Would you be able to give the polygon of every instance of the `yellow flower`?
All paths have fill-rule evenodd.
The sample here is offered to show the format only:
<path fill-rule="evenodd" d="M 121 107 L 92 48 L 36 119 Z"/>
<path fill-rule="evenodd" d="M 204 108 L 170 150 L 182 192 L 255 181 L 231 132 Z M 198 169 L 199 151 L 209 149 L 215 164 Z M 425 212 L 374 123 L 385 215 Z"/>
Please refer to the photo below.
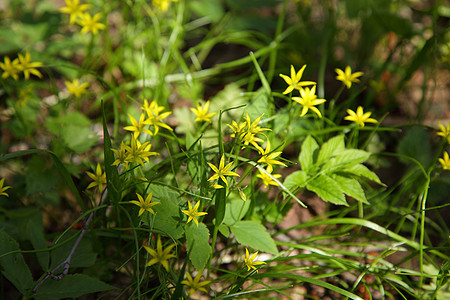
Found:
<path fill-rule="evenodd" d="M 356 72 L 352 74 L 351 72 L 351 68 L 352 67 L 348 66 L 345 68 L 345 72 L 340 69 L 336 68 L 335 71 L 338 75 L 337 75 L 336 79 L 342 82 L 346 85 L 349 90 L 350 86 L 351 88 L 352 82 L 357 83 L 359 82 L 359 79 L 356 78 L 359 77 L 363 75 L 363 72 Z"/>
<path fill-rule="evenodd" d="M 16 59 L 11 62 L 10 58 L 7 56 L 5 56 L 4 59 L 4 63 L 0 62 L 0 67 L 3 71 L 2 76 L 2 78 L 6 79 L 7 78 L 10 76 L 17 80 L 19 79 L 18 75 L 18 71 L 19 73 L 20 69 L 18 65 L 19 63 L 18 59 Z"/>
<path fill-rule="evenodd" d="M 168 259 L 176 257 L 172 254 L 169 254 L 172 249 L 175 245 L 176 244 L 173 244 L 169 246 L 165 249 L 163 251 L 160 235 L 158 238 L 156 251 L 148 246 L 144 246 L 145 250 L 153 257 L 146 265 L 146 266 L 150 266 L 157 263 L 161 263 L 166 270 L 169 271 Z"/>
<path fill-rule="evenodd" d="M 42 78 L 42 74 L 36 69 L 35 68 L 43 66 L 42 62 L 31 62 L 31 57 L 29 52 L 27 51 L 23 57 L 23 55 L 19 53 L 18 55 L 19 63 L 17 66 L 19 70 L 23 71 L 25 79 L 28 80 L 30 76 L 30 73 L 35 75 L 40 78 Z"/>
<path fill-rule="evenodd" d="M 133 132 L 134 138 L 138 138 L 140 134 L 140 133 L 144 132 L 148 134 L 153 135 L 153 134 L 150 130 L 146 129 L 145 130 L 145 126 L 149 125 L 149 123 L 145 118 L 145 114 L 141 113 L 139 120 L 139 122 L 137 122 L 135 118 L 129 114 L 128 115 L 132 124 L 133 125 L 124 127 L 125 130 Z"/>
<path fill-rule="evenodd" d="M 271 145 L 269 140 L 267 140 L 267 143 L 266 148 L 264 151 L 260 151 L 260 152 L 262 156 L 258 161 L 258 163 L 263 163 L 267 164 L 267 170 L 270 174 L 271 173 L 273 169 L 273 164 L 280 165 L 287 167 L 287 165 L 282 162 L 279 161 L 275 158 L 282 154 L 282 152 L 281 151 L 277 152 L 272 152 L 271 154 Z"/>
<path fill-rule="evenodd" d="M 144 161 L 149 162 L 149 161 L 148 157 L 151 156 L 156 155 L 160 155 L 156 152 L 150 152 L 151 148 L 152 145 L 148 141 L 143 144 L 132 135 L 130 146 L 125 146 L 125 149 L 128 155 L 127 158 L 128 162 L 136 162 L 142 165 L 143 166 L 144 165 Z"/>
<path fill-rule="evenodd" d="M 365 113 L 364 114 L 363 109 L 360 105 L 355 112 L 349 109 L 347 109 L 347 113 L 350 114 L 344 118 L 345 120 L 352 121 L 361 126 L 362 127 L 364 127 L 365 123 L 365 122 L 372 123 L 377 123 L 378 121 L 374 119 L 370 118 L 371 112 L 367 112 Z"/>
<path fill-rule="evenodd" d="M 144 201 L 143 197 L 140 194 L 136 193 L 137 196 L 139 201 L 134 200 L 130 201 L 132 203 L 140 207 L 139 213 L 138 216 L 141 216 L 145 211 L 149 211 L 150 213 L 155 214 L 155 213 L 151 207 L 160 203 L 161 202 L 151 202 L 153 194 L 151 191 Z"/>
<path fill-rule="evenodd" d="M 208 113 L 210 102 L 211 101 L 207 101 L 203 107 L 200 103 L 197 103 L 197 108 L 190 108 L 190 109 L 196 116 L 195 122 L 199 122 L 203 121 L 211 123 L 211 122 L 210 118 L 216 114 L 216 113 Z"/>
<path fill-rule="evenodd" d="M 222 156 L 218 168 L 212 164 L 208 162 L 209 167 L 217 174 L 212 175 L 208 180 L 209 181 L 215 180 L 221 178 L 224 183 L 228 186 L 227 179 L 223 176 L 240 176 L 237 173 L 230 171 L 227 170 L 232 166 L 233 162 L 228 163 L 225 167 L 225 159 L 223 154 Z M 224 188 L 221 186 L 219 187 L 214 187 L 217 188 Z"/>
<path fill-rule="evenodd" d="M 259 169 L 258 168 L 259 173 L 256 177 L 260 178 L 263 181 L 264 187 L 268 187 L 268 185 L 271 185 L 278 186 L 280 185 L 276 182 L 268 175 L 263 171 Z M 276 179 L 280 178 L 282 176 L 279 174 L 271 174 L 273 178 L 274 177 Z M 267 169 L 267 172 L 269 173 L 273 172 L 271 170 Z"/>
<path fill-rule="evenodd" d="M 289 78 L 287 75 L 279 74 L 280 77 L 284 79 L 288 86 L 284 92 L 283 93 L 283 94 L 287 94 L 291 92 L 295 89 L 299 89 L 303 86 L 314 85 L 317 83 L 310 81 L 300 81 L 304 71 L 306 67 L 306 65 L 305 65 L 296 73 L 294 68 L 292 64 L 291 66 L 290 73 L 291 73 Z"/>
<path fill-rule="evenodd" d="M 96 174 L 90 173 L 92 172 L 86 172 L 89 177 L 95 181 L 91 183 L 90 183 L 87 188 L 88 189 L 92 188 L 93 187 L 98 186 L 100 193 L 103 189 L 103 184 L 106 184 L 106 173 L 102 173 L 102 170 L 99 163 L 98 162 L 96 169 Z"/>
<path fill-rule="evenodd" d="M 202 272 L 198 272 L 194 279 L 193 279 L 189 273 L 186 273 L 187 280 L 184 280 L 180 282 L 190 288 L 189 296 L 193 294 L 197 291 L 202 291 L 206 293 L 208 291 L 203 287 L 211 283 L 211 281 L 204 281 L 200 282 L 200 279 L 202 275 Z"/>
<path fill-rule="evenodd" d="M 441 131 L 437 133 L 437 134 L 441 136 L 445 139 L 447 139 L 447 142 L 450 143 L 450 124 L 447 124 L 447 127 L 445 127 L 441 124 L 439 124 Z"/>
<path fill-rule="evenodd" d="M 170 5 L 170 2 L 178 2 L 178 0 L 152 0 L 152 2 L 153 6 L 164 12 L 166 12 L 168 9 Z"/>
<path fill-rule="evenodd" d="M 239 137 L 243 134 L 246 129 L 247 122 L 244 122 L 237 124 L 233 119 L 232 124 L 233 125 L 227 124 L 226 125 L 231 128 L 233 132 L 231 135 L 231 137 Z"/>
<path fill-rule="evenodd" d="M 68 92 L 78 98 L 83 94 L 87 92 L 86 89 L 87 89 L 89 85 L 88 83 L 82 83 L 81 85 L 78 79 L 74 79 L 72 82 L 68 81 L 65 81 L 65 84 Z"/>
<path fill-rule="evenodd" d="M 244 262 L 248 269 L 246 270 L 249 271 L 252 269 L 257 270 L 255 266 L 265 264 L 267 263 L 260 261 L 253 261 L 255 260 L 258 253 L 258 251 L 254 253 L 250 256 L 249 253 L 248 249 L 246 247 L 246 253 L 244 257 Z"/>
<path fill-rule="evenodd" d="M 443 157 L 438 159 L 442 166 L 444 170 L 450 170 L 450 161 L 449 154 L 446 152 L 444 152 Z"/>
<path fill-rule="evenodd" d="M 72 0 L 74 1 L 69 0 L 65 0 L 66 6 L 59 9 L 60 12 L 65 14 L 69 14 L 70 16 L 70 24 L 74 24 L 77 18 L 82 16 L 83 12 L 87 10 L 90 6 L 89 4 L 79 4 L 79 0 Z"/>
<path fill-rule="evenodd" d="M 300 117 L 304 116 L 308 111 L 309 109 L 313 110 L 321 119 L 322 116 L 320 112 L 315 106 L 325 102 L 327 101 L 324 99 L 317 99 L 317 95 L 315 95 L 316 91 L 316 86 L 313 86 L 311 89 L 307 87 L 306 88 L 302 88 L 300 89 L 300 93 L 301 97 L 292 97 L 292 101 L 293 100 L 297 102 L 303 106 L 302 111 L 300 115 Z"/>
<path fill-rule="evenodd" d="M 189 208 L 189 210 L 183 210 L 181 211 L 189 217 L 187 222 L 185 223 L 188 224 L 192 219 L 196 224 L 198 228 L 198 222 L 197 218 L 198 216 L 202 216 L 208 214 L 205 212 L 197 212 L 198 208 L 200 204 L 200 201 L 198 201 L 193 208 L 190 202 L 188 202 Z"/>
<path fill-rule="evenodd" d="M 81 31 L 81 33 L 85 34 L 89 32 L 91 32 L 95 35 L 97 35 L 99 30 L 103 30 L 107 27 L 103 24 L 98 22 L 101 17 L 100 13 L 95 14 L 93 17 L 88 13 L 83 13 L 80 15 L 80 19 L 76 22 L 83 27 Z"/>
<path fill-rule="evenodd" d="M 265 136 L 267 138 L 264 133 L 261 132 L 266 131 L 270 131 L 270 129 L 258 126 L 259 123 L 264 114 L 263 114 L 256 119 L 252 122 L 251 121 L 248 112 L 247 112 L 245 117 L 244 118 L 246 121 L 246 131 L 243 132 L 240 137 L 244 144 L 244 145 L 248 145 L 251 144 L 261 152 L 262 150 L 258 143 L 263 143 L 264 141 L 260 138 L 257 137 L 256 134 L 261 134 Z"/>
<path fill-rule="evenodd" d="M 116 155 L 116 159 L 113 163 L 112 165 L 117 165 L 121 164 L 126 168 L 128 168 L 128 154 L 126 150 L 126 146 L 122 140 L 121 144 L 120 149 L 121 150 L 111 149 Z"/>
<path fill-rule="evenodd" d="M 162 127 L 167 129 L 171 131 L 173 131 L 173 129 L 169 126 L 167 124 L 163 123 L 163 120 L 168 117 L 171 113 L 170 111 L 168 112 L 161 113 L 165 108 L 162 106 L 158 106 L 157 102 L 153 100 L 149 106 L 147 99 L 144 99 L 144 105 L 140 108 L 146 112 L 148 117 L 147 121 L 149 124 L 154 126 L 154 130 L 153 135 L 156 135 L 159 131 L 159 127 Z"/>
<path fill-rule="evenodd" d="M 3 195 L 9 197 L 9 196 L 5 191 L 11 188 L 11 186 L 4 186 L 4 180 L 6 179 L 2 178 L 0 181 L 0 196 Z"/>

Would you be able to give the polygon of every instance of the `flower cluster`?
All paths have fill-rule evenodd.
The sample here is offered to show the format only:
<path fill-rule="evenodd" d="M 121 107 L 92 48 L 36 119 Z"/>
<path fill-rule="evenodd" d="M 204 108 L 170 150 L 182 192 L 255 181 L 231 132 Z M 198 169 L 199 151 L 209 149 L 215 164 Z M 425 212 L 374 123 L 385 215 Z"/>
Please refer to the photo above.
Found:
<path fill-rule="evenodd" d="M 82 28 L 81 33 L 85 34 L 91 31 L 94 35 L 98 35 L 99 30 L 103 30 L 107 27 L 105 25 L 99 22 L 102 14 L 98 13 L 93 16 L 87 11 L 91 6 L 88 4 L 80 4 L 78 0 L 65 0 L 66 6 L 59 9 L 60 13 L 68 14 L 70 17 L 69 24 L 79 24 Z"/>
<path fill-rule="evenodd" d="M 42 74 L 36 68 L 43 66 L 43 62 L 31 62 L 31 54 L 27 51 L 23 56 L 20 52 L 17 58 L 12 61 L 8 56 L 4 56 L 4 63 L 0 62 L 0 67 L 3 71 L 2 78 L 7 79 L 5 78 L 11 77 L 18 81 L 19 78 L 19 73 L 23 72 L 25 80 L 28 80 L 30 77 L 30 73 L 42 79 Z"/>

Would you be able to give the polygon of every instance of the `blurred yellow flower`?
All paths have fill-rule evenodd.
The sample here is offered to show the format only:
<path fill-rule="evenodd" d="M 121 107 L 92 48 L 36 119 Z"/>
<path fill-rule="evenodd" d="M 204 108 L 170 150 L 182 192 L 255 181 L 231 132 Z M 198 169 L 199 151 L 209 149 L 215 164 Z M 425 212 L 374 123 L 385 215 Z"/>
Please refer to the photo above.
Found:
<path fill-rule="evenodd" d="M 325 102 L 327 101 L 324 99 L 317 99 L 316 90 L 316 86 L 313 86 L 311 89 L 307 87 L 305 88 L 301 88 L 300 91 L 300 96 L 302 97 L 292 97 L 292 99 L 303 106 L 302 111 L 300 115 L 300 117 L 304 116 L 308 111 L 309 109 L 313 110 L 321 119 L 322 116 L 320 112 L 315 106 Z"/>
<path fill-rule="evenodd" d="M 190 108 L 190 109 L 196 116 L 195 122 L 199 122 L 203 121 L 211 123 L 211 119 L 209 119 L 217 113 L 208 113 L 210 102 L 211 101 L 207 101 L 203 107 L 200 103 L 197 103 L 197 108 Z"/>
<path fill-rule="evenodd" d="M 65 84 L 67 88 L 67 92 L 68 92 L 78 98 L 83 94 L 87 92 L 86 89 L 87 89 L 89 85 L 88 83 L 82 83 L 81 85 L 78 79 L 74 79 L 72 82 L 68 81 L 65 81 Z"/>
<path fill-rule="evenodd" d="M 148 246 L 144 246 L 144 249 L 153 257 L 146 265 L 146 266 L 150 266 L 157 263 L 161 263 L 166 270 L 169 271 L 169 267 L 168 263 L 168 259 L 176 257 L 175 255 L 169 253 L 176 244 L 173 244 L 167 247 L 163 251 L 160 235 L 158 238 L 156 251 Z"/>
<path fill-rule="evenodd" d="M 101 14 L 99 13 L 95 14 L 93 17 L 88 13 L 82 13 L 77 23 L 82 26 L 81 33 L 85 34 L 89 32 L 91 32 L 95 35 L 97 35 L 99 30 L 103 30 L 107 27 L 105 25 L 99 22 L 100 17 L 101 19 Z"/>
<path fill-rule="evenodd" d="M 193 208 L 190 202 L 188 202 L 189 210 L 183 210 L 181 211 L 189 217 L 187 222 L 185 223 L 188 224 L 192 219 L 196 224 L 198 228 L 198 222 L 197 218 L 198 216 L 202 216 L 208 214 L 205 212 L 199 212 L 197 211 L 199 207 L 200 203 L 200 201 L 198 201 Z"/>
<path fill-rule="evenodd" d="M 252 269 L 257 270 L 255 266 L 265 264 L 267 263 L 260 261 L 255 261 L 258 251 L 254 253 L 253 253 L 250 257 L 249 252 L 247 248 L 245 249 L 246 253 L 244 257 L 244 262 L 248 269 L 246 270 L 249 271 Z"/>
<path fill-rule="evenodd" d="M 317 83 L 310 81 L 300 81 L 304 71 L 306 67 L 306 65 L 305 65 L 296 73 L 294 68 L 292 64 L 291 66 L 290 73 L 291 73 L 289 78 L 287 75 L 279 74 L 280 77 L 284 79 L 288 86 L 284 92 L 283 93 L 283 94 L 287 94 L 291 92 L 295 89 L 299 90 L 302 86 L 314 85 Z"/>
<path fill-rule="evenodd" d="M 31 62 L 31 57 L 29 52 L 27 51 L 23 57 L 23 55 L 19 53 L 18 56 L 19 62 L 17 66 L 19 70 L 23 72 L 24 74 L 25 79 L 28 80 L 30 76 L 30 73 L 40 78 L 42 78 L 42 74 L 36 69 L 34 68 L 40 67 L 44 64 L 41 62 Z"/>
<path fill-rule="evenodd" d="M 166 12 L 167 11 L 169 7 L 171 2 L 178 2 L 178 0 L 152 0 L 152 2 L 153 6 L 164 12 Z"/>
<path fill-rule="evenodd" d="M 9 196 L 5 191 L 11 188 L 11 186 L 4 186 L 4 180 L 6 179 L 2 178 L 0 181 L 0 196 L 3 195 L 9 197 Z"/>
<path fill-rule="evenodd" d="M 352 121 L 361 126 L 362 127 L 364 127 L 365 123 L 365 122 L 372 123 L 378 123 L 378 121 L 372 118 L 370 118 L 371 112 L 367 112 L 365 113 L 364 114 L 363 109 L 360 105 L 355 112 L 349 109 L 347 109 L 347 113 L 350 114 L 344 118 L 345 120 Z"/>
<path fill-rule="evenodd" d="M 140 194 L 136 193 L 137 196 L 139 201 L 133 200 L 129 202 L 132 203 L 140 207 L 139 213 L 138 216 L 141 216 L 145 211 L 149 211 L 150 213 L 155 214 L 155 213 L 151 207 L 160 203 L 161 202 L 151 202 L 153 194 L 153 192 L 150 192 L 144 201 L 143 197 Z"/>
<path fill-rule="evenodd" d="M 439 128 L 440 126 L 441 131 L 437 133 L 437 134 L 441 136 L 445 139 L 447 139 L 447 142 L 450 143 L 450 124 L 447 124 L 447 127 L 443 127 L 445 126 L 439 123 Z"/>
<path fill-rule="evenodd" d="M 336 79 L 342 82 L 346 85 L 349 90 L 350 86 L 351 88 L 352 82 L 357 83 L 359 82 L 359 79 L 356 78 L 359 77 L 363 75 L 363 72 L 356 72 L 352 74 L 351 72 L 351 68 L 352 67 L 348 66 L 345 68 L 345 72 L 340 69 L 336 68 L 335 71 L 338 75 L 337 75 Z"/>
<path fill-rule="evenodd" d="M 181 281 L 182 284 L 188 286 L 190 289 L 189 296 L 193 294 L 197 291 L 202 291 L 206 293 L 208 291 L 203 287 L 211 283 L 211 281 L 204 281 L 200 282 L 200 279 L 202 275 L 202 272 L 198 272 L 198 273 L 193 280 L 192 276 L 188 273 L 186 273 L 187 280 L 185 280 Z"/>
<path fill-rule="evenodd" d="M 446 151 L 445 153 L 444 151 L 443 158 L 439 158 L 438 160 L 441 164 L 444 170 L 450 170 L 450 160 L 449 155 Z"/>
<path fill-rule="evenodd" d="M 70 24 L 74 24 L 76 22 L 77 18 L 82 16 L 83 12 L 87 10 L 90 6 L 89 4 L 81 4 L 80 5 L 79 0 L 72 0 L 74 1 L 69 0 L 65 0 L 66 6 L 59 9 L 60 12 L 65 14 L 69 14 L 70 16 Z"/>
<path fill-rule="evenodd" d="M 19 79 L 18 74 L 20 70 L 19 65 L 18 67 L 19 62 L 17 58 L 11 62 L 10 58 L 7 56 L 4 57 L 4 63 L 0 62 L 0 68 L 3 70 L 2 77 L 3 78 L 5 79 L 11 76 L 13 79 L 18 80 Z"/>

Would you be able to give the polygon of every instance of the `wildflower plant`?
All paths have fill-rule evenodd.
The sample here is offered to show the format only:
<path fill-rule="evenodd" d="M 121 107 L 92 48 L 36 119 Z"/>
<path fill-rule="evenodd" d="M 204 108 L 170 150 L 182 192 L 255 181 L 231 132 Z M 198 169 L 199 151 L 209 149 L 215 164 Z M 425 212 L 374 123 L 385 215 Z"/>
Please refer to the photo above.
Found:
<path fill-rule="evenodd" d="M 67 0 L 62 8 L 47 0 L 35 7 L 25 1 L 22 12 L 9 0 L 0 22 L 2 35 L 0 66 L 0 267 L 5 283 L 0 298 L 52 299 L 88 297 L 135 299 L 187 299 L 198 293 L 207 298 L 262 298 L 279 294 L 290 299 L 307 290 L 323 291 L 323 297 L 358 299 L 385 298 L 448 299 L 448 231 L 442 210 L 447 208 L 450 161 L 448 153 L 449 126 L 430 121 L 427 108 L 432 106 L 429 89 L 430 74 L 443 72 L 443 66 L 425 59 L 446 49 L 443 22 L 417 23 L 425 14 L 436 21 L 445 10 L 440 2 L 430 5 L 430 12 L 408 19 L 403 12 L 418 13 L 411 3 L 357 5 L 351 1 L 343 5 L 297 1 L 275 1 L 267 7 L 236 5 L 236 1 L 163 1 L 108 2 Z M 411 124 L 397 124 L 395 117 L 406 109 L 394 109 L 423 76 L 416 115 L 407 116 Z M 350 66 L 357 65 L 367 72 L 353 72 Z M 363 83 L 374 81 L 383 89 Z M 439 130 L 423 124 L 439 124 Z M 302 284 L 304 291 L 291 289 Z M 389 257 L 396 252 L 400 260 Z M 374 15 L 384 22 L 374 22 Z"/>

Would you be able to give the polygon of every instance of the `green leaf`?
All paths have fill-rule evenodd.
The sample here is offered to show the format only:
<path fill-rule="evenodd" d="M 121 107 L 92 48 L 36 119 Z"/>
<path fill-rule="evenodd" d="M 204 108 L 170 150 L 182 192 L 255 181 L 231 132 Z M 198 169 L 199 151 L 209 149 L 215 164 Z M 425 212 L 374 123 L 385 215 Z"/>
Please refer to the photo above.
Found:
<path fill-rule="evenodd" d="M 242 219 L 248 211 L 250 204 L 251 201 L 244 201 L 241 199 L 232 199 L 234 200 L 230 201 L 226 207 L 225 217 L 224 218 L 223 223 L 227 225 L 231 225 Z"/>
<path fill-rule="evenodd" d="M 315 152 L 319 147 L 315 139 L 308 135 L 304 142 L 303 143 L 301 148 L 301 152 L 299 156 L 299 160 L 303 171 L 307 172 L 308 174 L 311 170 L 313 165 Z"/>
<path fill-rule="evenodd" d="M 355 164 L 357 165 L 350 166 L 342 170 L 342 172 L 349 173 L 353 174 L 357 176 L 362 176 L 381 185 L 384 185 L 376 174 L 368 169 L 367 167 L 361 164 Z"/>
<path fill-rule="evenodd" d="M 104 165 L 106 175 L 108 191 L 111 196 L 113 203 L 118 203 L 121 199 L 120 193 L 121 189 L 121 185 L 117 167 L 112 165 L 114 161 L 114 154 L 112 150 L 112 145 L 109 133 L 107 127 L 105 114 L 104 107 L 104 103 L 102 100 L 102 112 L 103 124 L 104 146 L 104 159 L 105 167 Z"/>
<path fill-rule="evenodd" d="M 306 185 L 306 182 L 308 178 L 308 176 L 305 171 L 296 171 L 286 177 L 284 183 L 283 183 L 285 187 L 291 191 L 299 187 L 302 188 Z"/>
<path fill-rule="evenodd" d="M 37 217 L 41 220 L 37 220 L 37 218 L 30 218 L 26 223 L 26 233 L 27 237 L 30 241 L 34 249 L 38 250 L 39 249 L 43 249 L 47 248 L 47 244 L 44 235 L 44 229 L 42 221 L 42 217 L 40 213 Z M 43 270 L 47 270 L 49 266 L 49 252 L 37 252 L 36 255 L 39 263 Z"/>
<path fill-rule="evenodd" d="M 199 1 L 190 1 L 189 3 L 193 11 L 195 11 L 198 15 L 209 18 L 213 23 L 217 22 L 222 18 L 225 13 L 224 8 L 220 0 L 201 0 Z"/>
<path fill-rule="evenodd" d="M 263 114 L 264 114 L 263 119 L 269 117 L 267 116 L 269 101 L 269 99 L 262 89 L 257 90 L 257 94 L 253 97 L 250 105 L 246 107 L 246 110 L 249 115 L 250 119 L 253 121 L 259 117 Z"/>
<path fill-rule="evenodd" d="M 189 257 L 194 267 L 198 270 L 203 270 L 205 267 L 211 253 L 211 247 L 209 244 L 209 231 L 204 223 L 199 223 L 199 227 L 193 222 L 185 228 L 186 235 L 187 249 L 189 253 Z"/>
<path fill-rule="evenodd" d="M 216 227 L 222 224 L 223 220 L 225 216 L 226 208 L 226 188 L 220 188 L 222 189 L 217 189 L 215 193 L 215 209 L 216 213 L 215 224 Z M 218 184 L 224 186 L 225 186 L 225 184 L 222 179 L 219 179 Z"/>
<path fill-rule="evenodd" d="M 22 294 L 26 294 L 31 290 L 33 283 L 33 279 L 30 271 L 21 253 L 17 253 L 12 254 L 5 256 L 1 256 L 6 253 L 13 251 L 19 250 L 19 244 L 5 232 L 2 230 L 0 230 L 0 257 L 0 266 L 3 268 L 2 273 Z"/>
<path fill-rule="evenodd" d="M 357 200 L 362 202 L 366 204 L 370 204 L 369 203 L 366 199 L 364 192 L 360 184 L 356 179 L 339 175 L 335 174 L 332 177 L 336 182 L 344 193 L 356 199 Z"/>
<path fill-rule="evenodd" d="M 348 206 L 347 201 L 346 203 L 345 197 L 340 187 L 336 181 L 326 175 L 321 175 L 309 181 L 309 182 L 306 186 L 307 189 L 311 191 L 316 193 L 323 200 L 335 204 L 340 205 L 344 205 Z"/>
<path fill-rule="evenodd" d="M 322 164 L 326 162 L 331 158 L 344 151 L 345 149 L 344 135 L 340 135 L 330 139 L 322 145 L 322 146 L 320 150 L 316 164 L 318 165 Z"/>
<path fill-rule="evenodd" d="M 355 164 L 361 163 L 365 161 L 370 157 L 370 153 L 362 150 L 354 149 L 347 149 L 328 161 L 323 167 L 322 169 L 328 173 L 345 168 Z"/>
<path fill-rule="evenodd" d="M 431 143 L 430 139 L 429 134 L 425 129 L 421 128 L 412 128 L 407 131 L 405 135 L 398 144 L 397 151 L 399 154 L 411 157 L 415 159 L 420 162 L 422 166 L 426 167 L 430 164 L 432 156 Z M 401 161 L 406 164 L 411 164 L 411 161 L 403 158 L 400 158 Z"/>
<path fill-rule="evenodd" d="M 149 189 L 149 191 L 153 192 L 153 197 L 154 201 L 161 202 L 151 208 L 155 211 L 154 223 L 150 225 L 148 222 L 148 218 L 144 218 L 142 219 L 149 227 L 162 232 L 164 236 L 165 235 L 169 236 L 174 239 L 178 239 L 182 236 L 184 231 L 180 223 L 180 210 L 179 208 L 180 202 L 178 198 L 180 194 L 168 188 L 163 186 L 159 186 L 152 184 Z"/>
<path fill-rule="evenodd" d="M 93 251 L 92 242 L 88 237 L 84 236 L 81 240 L 73 255 L 70 265 L 70 269 L 81 267 L 89 267 L 95 264 L 97 258 L 97 254 Z M 72 238 L 72 240 L 55 249 L 51 251 L 50 255 L 51 259 L 51 264 L 50 269 L 54 268 L 64 261 L 68 256 L 73 247 L 76 240 L 74 236 L 78 236 L 79 232 L 71 231 L 62 237 L 59 241 L 59 243 L 66 241 L 68 239 Z"/>
<path fill-rule="evenodd" d="M 98 140 L 98 136 L 90 129 L 85 127 L 81 127 L 74 125 L 69 125 L 62 129 L 62 138 L 66 145 L 72 150 L 77 153 L 85 152 L 89 150 L 96 144 Z"/>
<path fill-rule="evenodd" d="M 251 247 L 255 249 L 277 255 L 278 251 L 274 241 L 264 226 L 259 223 L 252 221 L 240 221 L 230 226 L 231 231 L 234 235 L 239 243 L 245 246 Z"/>
<path fill-rule="evenodd" d="M 72 298 L 79 297 L 83 295 L 93 293 L 114 289 L 117 289 L 113 286 L 105 283 L 97 279 L 81 274 L 76 274 L 74 275 L 67 275 L 59 281 L 50 279 L 40 286 L 35 295 L 35 299 L 49 300 L 67 298 Z"/>
<path fill-rule="evenodd" d="M 225 237 L 228 238 L 230 233 L 230 229 L 229 226 L 225 225 L 226 224 L 222 224 L 220 225 L 219 225 L 218 229 L 221 234 Z"/>

